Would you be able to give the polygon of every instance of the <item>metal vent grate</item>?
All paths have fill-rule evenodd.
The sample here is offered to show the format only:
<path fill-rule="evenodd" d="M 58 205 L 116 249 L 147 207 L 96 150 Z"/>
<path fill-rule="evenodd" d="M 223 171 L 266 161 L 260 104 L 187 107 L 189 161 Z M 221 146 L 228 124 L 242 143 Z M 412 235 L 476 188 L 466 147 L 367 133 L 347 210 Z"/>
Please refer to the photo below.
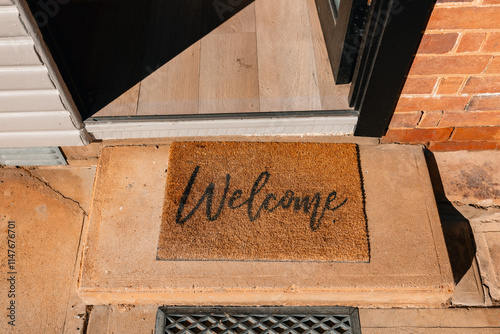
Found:
<path fill-rule="evenodd" d="M 57 147 L 35 147 L 33 148 L 0 148 L 0 164 L 6 166 L 44 166 L 67 165 L 66 161 L 59 148 Z"/>
<path fill-rule="evenodd" d="M 211 308 L 162 307 L 158 310 L 155 334 L 199 334 L 203 333 L 218 334 L 235 333 L 276 334 L 280 333 L 301 334 L 355 334 L 360 333 L 359 318 L 357 309 L 344 307 L 306 308 L 292 308 L 286 307 L 280 308 L 270 307 L 248 308 L 233 307 Z"/>

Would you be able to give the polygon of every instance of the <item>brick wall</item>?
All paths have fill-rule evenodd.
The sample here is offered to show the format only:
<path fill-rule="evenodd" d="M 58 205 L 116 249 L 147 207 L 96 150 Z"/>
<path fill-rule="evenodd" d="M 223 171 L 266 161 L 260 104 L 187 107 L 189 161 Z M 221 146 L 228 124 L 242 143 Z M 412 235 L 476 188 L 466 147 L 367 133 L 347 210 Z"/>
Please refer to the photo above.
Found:
<path fill-rule="evenodd" d="M 500 149 L 500 0 L 438 0 L 432 14 L 387 133 L 382 142 L 423 143 L 433 150 Z"/>

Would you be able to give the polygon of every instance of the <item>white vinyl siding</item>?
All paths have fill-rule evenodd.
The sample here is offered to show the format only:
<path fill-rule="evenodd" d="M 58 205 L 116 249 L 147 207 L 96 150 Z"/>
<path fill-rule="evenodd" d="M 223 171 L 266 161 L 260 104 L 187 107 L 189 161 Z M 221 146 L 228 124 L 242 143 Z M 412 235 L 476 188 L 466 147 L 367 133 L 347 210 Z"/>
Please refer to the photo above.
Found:
<path fill-rule="evenodd" d="M 67 91 L 55 65 L 43 42 L 36 39 L 40 34 L 24 2 L 7 0 L 0 0 L 0 147 L 26 147 L 83 145 L 88 143 L 88 136 L 79 117 L 74 115 L 78 112 L 73 105 L 73 112 L 69 110 L 72 100 Z"/>
<path fill-rule="evenodd" d="M 56 90 L 52 89 L 53 90 L 16 90 L 0 91 L 0 112 L 9 112 L 16 111 L 20 112 L 29 111 L 57 111 L 64 110 L 64 107 Z"/>
<path fill-rule="evenodd" d="M 0 132 L 19 131 L 53 130 L 54 131 L 65 129 L 71 130 L 75 128 L 68 112 L 64 111 L 34 111 L 32 112 L 4 112 L 0 113 Z"/>
<path fill-rule="evenodd" d="M 57 146 L 57 143 L 64 143 L 64 146 L 81 146 L 84 140 L 82 131 L 76 130 L 59 130 L 55 131 L 35 131 L 13 132 L 0 132 L 0 141 L 2 147 L 7 147 L 11 148 L 18 147 L 48 147 Z"/>
<path fill-rule="evenodd" d="M 18 9 L 14 6 L 0 6 L 0 37 L 11 37 L 26 36 L 27 33 L 20 19 Z"/>
<path fill-rule="evenodd" d="M 24 37 L 0 38 L 0 66 L 9 66 L 32 65 L 41 65 L 42 63 L 40 59 L 35 51 L 34 43 L 31 37 L 27 36 Z"/>
<path fill-rule="evenodd" d="M 38 66 L 10 66 L 0 67 L 0 76 L 2 79 L 0 82 L 0 90 L 26 90 L 49 89 L 54 89 L 54 86 L 50 78 L 46 67 L 42 65 Z"/>

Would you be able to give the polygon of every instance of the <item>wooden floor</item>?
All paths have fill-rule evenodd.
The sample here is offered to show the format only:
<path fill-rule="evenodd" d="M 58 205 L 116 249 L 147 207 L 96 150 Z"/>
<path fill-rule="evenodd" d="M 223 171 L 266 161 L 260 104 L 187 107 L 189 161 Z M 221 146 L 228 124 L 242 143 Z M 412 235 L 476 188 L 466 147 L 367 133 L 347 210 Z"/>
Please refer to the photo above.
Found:
<path fill-rule="evenodd" d="M 347 96 L 350 85 L 335 85 L 315 5 L 314 0 L 256 0 L 218 27 L 161 67 L 155 70 L 151 74 L 92 116 L 172 115 L 177 114 L 197 114 L 251 112 L 325 110 L 337 110 L 348 109 Z"/>

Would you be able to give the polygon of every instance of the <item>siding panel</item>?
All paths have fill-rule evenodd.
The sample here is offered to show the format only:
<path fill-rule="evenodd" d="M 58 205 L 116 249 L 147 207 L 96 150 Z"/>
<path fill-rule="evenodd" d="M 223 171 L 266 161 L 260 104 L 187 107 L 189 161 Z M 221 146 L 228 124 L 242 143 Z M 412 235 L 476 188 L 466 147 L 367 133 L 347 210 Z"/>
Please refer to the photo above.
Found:
<path fill-rule="evenodd" d="M 58 93 L 56 90 L 41 90 L 39 91 L 0 91 L 0 112 L 12 112 L 35 111 L 42 111 L 65 110 Z"/>
<path fill-rule="evenodd" d="M 35 51 L 33 40 L 29 37 L 13 37 L 9 38 L 0 38 L 0 66 L 25 65 L 37 65 L 42 64 L 39 57 Z"/>
<path fill-rule="evenodd" d="M 8 112 L 4 113 L 0 113 L 0 132 L 23 131 L 48 130 L 71 130 L 75 128 L 67 111 L 51 111 L 47 112 L 16 112 L 12 113 Z"/>
<path fill-rule="evenodd" d="M 84 130 L 58 130 L 56 131 L 43 131 L 9 132 L 0 132 L 0 147 L 35 147 L 58 146 L 80 146 L 83 144 L 87 143 L 85 138 L 86 134 Z"/>
<path fill-rule="evenodd" d="M 48 72 L 45 66 L 25 66 L 23 67 L 0 67 L 0 90 L 26 90 L 49 89 L 56 89 L 48 76 Z"/>
<path fill-rule="evenodd" d="M 19 13 L 15 6 L 0 6 L 0 37 L 7 37 L 26 36 L 27 34 L 26 30 L 25 30 L 23 25 L 20 20 Z"/>
<path fill-rule="evenodd" d="M 72 105 L 71 98 L 66 90 L 58 71 L 45 45 L 40 33 L 25 1 L 0 0 L 0 147 L 29 147 L 85 145 L 89 143 L 90 138 L 86 130 L 80 129 L 83 125 L 77 115 L 73 116 L 67 107 Z"/>

